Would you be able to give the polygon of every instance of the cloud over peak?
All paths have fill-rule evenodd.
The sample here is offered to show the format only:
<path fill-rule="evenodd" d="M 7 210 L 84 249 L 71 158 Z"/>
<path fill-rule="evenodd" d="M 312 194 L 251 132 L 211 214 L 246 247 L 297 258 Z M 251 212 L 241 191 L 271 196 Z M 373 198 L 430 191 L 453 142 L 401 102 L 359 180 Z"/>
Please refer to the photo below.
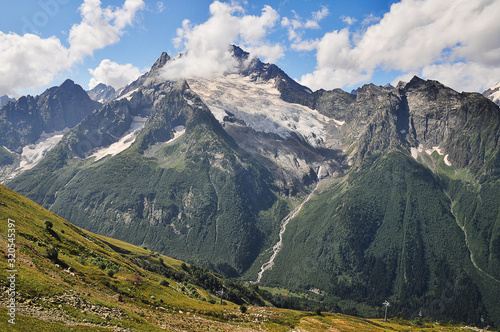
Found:
<path fill-rule="evenodd" d="M 168 63 L 163 70 L 162 77 L 166 79 L 176 79 L 194 77 L 212 77 L 234 69 L 237 64 L 229 50 L 230 44 L 239 44 L 257 56 L 261 56 L 272 62 L 276 60 L 283 55 L 283 48 L 277 43 L 271 43 L 265 38 L 279 19 L 279 15 L 274 9 L 267 5 L 263 7 L 260 16 L 246 15 L 244 10 L 241 6 L 218 1 L 214 1 L 210 6 L 210 17 L 206 22 L 193 26 L 189 20 L 184 20 L 182 27 L 177 30 L 177 37 L 173 40 L 177 47 L 184 47 L 183 56 Z"/>
<path fill-rule="evenodd" d="M 112 86 L 116 90 L 130 83 L 139 77 L 141 74 L 140 70 L 136 67 L 129 63 L 130 64 L 121 65 L 108 59 L 104 59 L 97 68 L 93 69 L 89 69 L 89 71 L 93 76 L 90 81 L 89 88 L 91 89 L 100 83 Z"/>
<path fill-rule="evenodd" d="M 415 73 L 429 78 L 436 79 L 459 90 L 481 90 L 497 81 L 500 76 L 500 26 L 497 21 L 500 14 L 500 2 L 488 0 L 469 1 L 465 0 L 403 0 L 392 5 L 391 10 L 380 19 L 368 16 L 363 24 L 370 25 L 362 33 L 353 33 L 348 28 L 327 33 L 316 44 L 317 67 L 313 73 L 303 75 L 300 82 L 314 89 L 342 87 L 366 82 L 372 77 L 374 70 L 399 71 L 404 74 Z M 352 18 L 343 18 L 348 25 L 354 23 Z"/>

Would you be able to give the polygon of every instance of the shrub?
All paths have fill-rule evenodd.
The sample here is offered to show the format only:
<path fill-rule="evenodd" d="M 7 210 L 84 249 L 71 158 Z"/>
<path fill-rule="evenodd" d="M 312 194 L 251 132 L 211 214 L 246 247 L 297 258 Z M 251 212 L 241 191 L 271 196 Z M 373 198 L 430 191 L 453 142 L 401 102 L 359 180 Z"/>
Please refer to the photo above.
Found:
<path fill-rule="evenodd" d="M 423 322 L 421 317 L 415 317 L 412 323 L 414 325 L 420 326 L 423 325 Z"/>
<path fill-rule="evenodd" d="M 315 307 L 314 309 L 314 313 L 317 315 L 321 316 L 322 315 L 321 310 L 321 308 L 319 307 Z"/>
<path fill-rule="evenodd" d="M 159 281 L 159 283 L 160 285 L 165 287 L 169 287 L 169 282 L 165 279 L 163 279 Z"/>
<path fill-rule="evenodd" d="M 105 272 L 106 275 L 110 277 L 113 277 L 116 273 L 116 271 L 112 269 L 107 269 Z"/>
<path fill-rule="evenodd" d="M 46 257 L 49 259 L 53 261 L 57 261 L 58 259 L 58 251 L 56 247 L 55 246 L 51 246 L 51 247 L 47 249 L 46 253 Z"/>
<path fill-rule="evenodd" d="M 53 226 L 53 223 L 51 221 L 45 220 L 44 222 L 46 230 L 52 230 Z"/>
<path fill-rule="evenodd" d="M 247 307 L 245 305 L 241 305 L 239 309 L 240 309 L 241 313 L 245 314 L 247 311 Z"/>

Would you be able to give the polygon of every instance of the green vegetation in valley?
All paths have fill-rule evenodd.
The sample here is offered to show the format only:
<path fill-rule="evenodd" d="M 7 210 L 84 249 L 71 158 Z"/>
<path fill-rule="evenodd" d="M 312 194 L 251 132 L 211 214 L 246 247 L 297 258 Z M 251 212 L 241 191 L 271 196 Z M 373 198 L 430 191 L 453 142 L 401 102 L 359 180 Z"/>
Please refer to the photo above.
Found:
<path fill-rule="evenodd" d="M 5 319 L 0 320 L 0 329 L 16 331 L 104 331 L 120 329 L 143 331 L 179 330 L 200 331 L 250 331 L 254 330 L 283 331 L 294 329 L 317 331 L 332 329 L 340 331 L 372 331 L 395 330 L 458 331 L 459 326 L 440 325 L 426 321 L 418 325 L 402 320 L 369 320 L 321 311 L 320 317 L 315 312 L 293 311 L 253 305 L 252 301 L 263 301 L 260 288 L 253 284 L 249 287 L 214 274 L 206 269 L 185 263 L 118 240 L 90 233 L 72 225 L 63 219 L 4 187 L 0 185 L 0 250 L 5 257 L 7 245 L 7 218 L 15 222 L 16 266 L 16 324 L 12 325 Z M 46 256 L 48 248 L 56 248 L 58 255 L 54 262 Z M 228 294 L 222 296 L 222 306 L 218 295 L 212 292 L 222 286 Z M 2 296 L 6 296 L 7 280 L 0 280 Z M 7 311 L 2 300 L 0 316 L 7 317 Z M 0 269 L 7 270 L 6 260 L 0 260 Z M 106 271 L 110 269 L 115 271 L 111 277 Z"/>
<path fill-rule="evenodd" d="M 491 289 L 499 290 L 497 285 L 481 276 L 470 260 L 470 254 L 464 239 L 464 235 L 450 210 L 451 204 L 440 183 L 430 171 L 398 150 L 382 155 L 374 155 L 356 171 L 347 174 L 344 180 L 310 200 L 304 207 L 300 215 L 290 223 L 284 236 L 283 249 L 277 257 L 273 269 L 264 273 L 262 284 L 280 286 L 300 292 L 308 292 L 310 296 L 320 300 L 327 309 L 362 316 L 380 316 L 382 302 L 389 300 L 393 311 L 404 317 L 415 317 L 421 310 L 426 317 L 446 321 L 451 320 L 478 323 L 481 318 L 488 320 L 491 314 L 495 315 L 499 304 L 492 301 Z"/>

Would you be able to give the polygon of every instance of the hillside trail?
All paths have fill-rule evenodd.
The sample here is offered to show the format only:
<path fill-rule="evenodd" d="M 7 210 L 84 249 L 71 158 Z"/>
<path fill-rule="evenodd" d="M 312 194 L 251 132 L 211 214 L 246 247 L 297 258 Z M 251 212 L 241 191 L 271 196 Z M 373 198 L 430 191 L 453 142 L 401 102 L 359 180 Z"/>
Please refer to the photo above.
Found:
<path fill-rule="evenodd" d="M 274 265 L 274 261 L 276 257 L 281 250 L 283 246 L 283 234 L 285 233 L 288 223 L 298 215 L 304 205 L 311 199 L 313 195 L 319 187 L 321 181 L 318 179 L 315 187 L 307 197 L 302 203 L 293 209 L 286 217 L 282 219 L 281 224 L 279 235 L 279 241 L 272 247 L 273 253 L 268 261 L 262 265 L 260 271 L 257 276 L 255 283 L 260 283 L 261 279 L 264 272 L 272 269 Z"/>

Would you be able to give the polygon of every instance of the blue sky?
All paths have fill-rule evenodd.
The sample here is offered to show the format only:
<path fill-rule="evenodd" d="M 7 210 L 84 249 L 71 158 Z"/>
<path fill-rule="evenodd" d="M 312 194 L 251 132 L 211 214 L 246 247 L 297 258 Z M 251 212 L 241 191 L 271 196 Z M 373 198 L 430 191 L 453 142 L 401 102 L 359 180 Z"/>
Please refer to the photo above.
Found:
<path fill-rule="evenodd" d="M 274 62 L 293 78 L 314 89 L 340 87 L 348 91 L 365 83 L 386 84 L 409 79 L 414 75 L 438 80 L 460 91 L 480 91 L 500 81 L 500 2 L 491 0 L 409 0 L 397 1 L 379 0 L 297 1 L 293 0 L 273 1 L 207 1 L 195 0 L 173 1 L 115 0 L 35 0 L 19 2 L 3 1 L 0 5 L 0 95 L 36 94 L 69 78 L 85 88 L 103 82 L 119 88 L 148 69 L 164 50 L 172 55 L 188 50 L 192 57 L 170 69 L 170 77 L 177 78 L 197 74 L 214 75 L 227 68 L 225 58 L 226 44 L 236 43 L 265 61 Z"/>

